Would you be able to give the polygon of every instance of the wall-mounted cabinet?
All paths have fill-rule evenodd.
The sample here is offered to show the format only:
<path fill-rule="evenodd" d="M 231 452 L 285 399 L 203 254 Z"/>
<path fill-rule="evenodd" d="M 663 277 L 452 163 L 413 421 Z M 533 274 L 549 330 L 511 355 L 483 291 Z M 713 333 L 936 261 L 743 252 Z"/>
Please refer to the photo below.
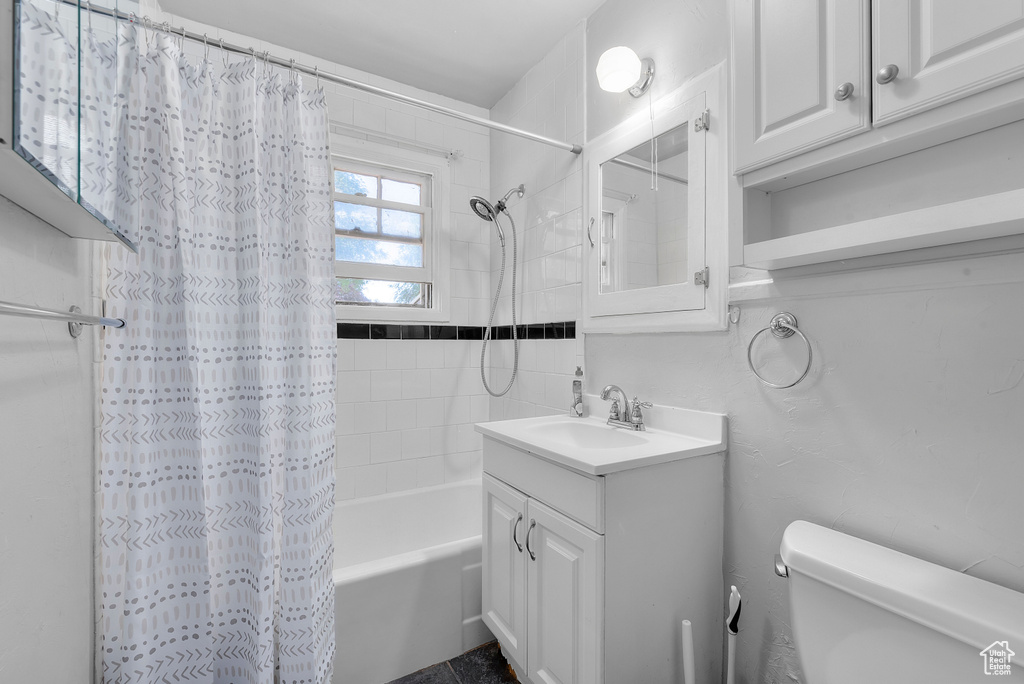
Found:
<path fill-rule="evenodd" d="M 0 193 L 70 236 L 120 242 L 135 249 L 115 224 L 116 110 L 118 11 L 137 11 L 137 1 L 83 4 L 61 0 L 16 0 L 0 6 L 0 35 L 11 49 L 0 50 Z"/>
<path fill-rule="evenodd" d="M 910 0 L 807 0 L 775 4 L 764 0 L 733 0 L 733 168 L 745 190 L 744 254 L 733 262 L 760 268 L 780 268 L 1008 235 L 1024 231 L 1024 205 L 1018 192 L 1024 185 L 1005 186 L 1004 178 L 982 166 L 965 184 L 973 190 L 950 193 L 926 187 L 911 191 L 918 171 L 926 175 L 933 171 L 925 166 L 908 167 L 897 159 L 906 155 L 955 167 L 964 148 L 950 143 L 1000 128 L 1002 145 L 1011 157 L 1024 145 L 1019 129 L 1010 125 L 1024 116 L 1024 5 L 991 0 L 967 3 L 945 3 Z M 854 195 L 859 187 L 883 199 L 895 188 L 894 198 L 879 211 L 873 206 L 821 213 L 819 223 L 791 224 L 773 206 L 781 193 L 800 194 L 799 187 L 852 172 Z M 876 182 L 856 172 L 877 164 Z M 944 148 L 945 153 L 928 154 L 930 148 Z M 841 203 L 845 195 L 826 196 Z"/>
<path fill-rule="evenodd" d="M 728 272 L 727 246 L 732 204 L 738 203 L 739 191 L 727 169 L 726 122 L 723 66 L 719 66 L 697 77 L 654 104 L 653 118 L 646 110 L 586 144 L 587 215 L 584 230 L 584 295 L 582 329 L 586 332 L 621 332 L 724 329 Z"/>

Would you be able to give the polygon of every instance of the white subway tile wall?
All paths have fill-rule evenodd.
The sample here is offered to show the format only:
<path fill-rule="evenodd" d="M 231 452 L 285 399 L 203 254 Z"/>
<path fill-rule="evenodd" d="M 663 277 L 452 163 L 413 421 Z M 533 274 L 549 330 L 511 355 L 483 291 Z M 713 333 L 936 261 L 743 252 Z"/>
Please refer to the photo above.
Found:
<path fill-rule="evenodd" d="M 372 370 L 342 370 L 339 364 L 338 379 L 337 498 L 343 500 L 479 477 L 481 470 L 480 440 L 472 423 L 488 419 L 488 404 L 479 377 L 479 340 L 341 340 L 337 342 L 340 357 L 352 352 L 354 368 L 372 367 Z"/>
<path fill-rule="evenodd" d="M 521 183 L 527 187 L 523 199 L 514 198 L 508 203 L 518 231 L 520 296 L 515 304 L 519 323 L 538 323 L 579 320 L 581 308 L 581 239 L 584 210 L 582 161 L 578 155 L 497 132 L 491 132 L 491 196 L 497 198 Z M 491 119 L 581 145 L 584 140 L 584 25 L 576 26 L 491 109 Z M 583 363 L 583 334 L 568 340 L 529 340 L 520 342 L 519 378 L 504 398 L 490 399 L 489 416 L 492 421 L 567 411 L 571 401 L 571 385 L 576 366 Z M 489 344 L 489 383 L 500 390 L 507 384 L 513 362 L 512 341 L 500 341 Z M 505 278 L 495 322 L 506 326 L 511 320 L 511 254 L 509 250 Z M 500 242 L 491 235 L 491 294 L 497 283 L 501 262 Z"/>

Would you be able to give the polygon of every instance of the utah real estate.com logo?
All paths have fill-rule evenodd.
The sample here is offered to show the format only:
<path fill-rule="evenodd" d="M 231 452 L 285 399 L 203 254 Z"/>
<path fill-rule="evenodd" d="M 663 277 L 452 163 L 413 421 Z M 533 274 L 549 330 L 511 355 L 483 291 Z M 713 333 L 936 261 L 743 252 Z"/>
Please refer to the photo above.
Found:
<path fill-rule="evenodd" d="M 1011 673 L 1011 660 L 1015 653 L 1010 649 L 1008 641 L 996 641 L 979 653 L 984 658 L 984 674 L 995 676 L 1009 676 Z"/>

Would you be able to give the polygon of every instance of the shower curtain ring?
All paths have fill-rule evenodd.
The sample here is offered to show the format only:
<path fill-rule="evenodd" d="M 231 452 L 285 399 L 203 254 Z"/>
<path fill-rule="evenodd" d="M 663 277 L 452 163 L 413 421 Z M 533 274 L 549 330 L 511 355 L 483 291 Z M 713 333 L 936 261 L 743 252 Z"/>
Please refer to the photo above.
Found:
<path fill-rule="evenodd" d="M 87 25 L 90 32 L 92 31 L 92 19 L 93 9 L 91 3 L 91 1 L 87 1 L 86 5 L 88 14 L 88 23 Z"/>
<path fill-rule="evenodd" d="M 219 40 L 219 48 L 222 53 L 222 59 L 224 67 L 227 68 L 229 67 L 228 52 L 224 48 L 223 38 L 221 37 Z"/>
<path fill-rule="evenodd" d="M 136 20 L 136 15 L 134 12 L 130 12 L 129 15 L 128 20 L 130 24 L 134 24 Z"/>
<path fill-rule="evenodd" d="M 318 65 L 314 65 L 314 73 L 316 85 L 316 87 L 319 91 L 320 87 L 320 82 L 319 69 Z"/>
<path fill-rule="evenodd" d="M 209 56 L 209 52 L 208 37 L 206 33 L 203 34 L 204 57 L 204 61 L 208 61 Z M 184 29 L 183 31 L 183 38 L 184 36 Z"/>

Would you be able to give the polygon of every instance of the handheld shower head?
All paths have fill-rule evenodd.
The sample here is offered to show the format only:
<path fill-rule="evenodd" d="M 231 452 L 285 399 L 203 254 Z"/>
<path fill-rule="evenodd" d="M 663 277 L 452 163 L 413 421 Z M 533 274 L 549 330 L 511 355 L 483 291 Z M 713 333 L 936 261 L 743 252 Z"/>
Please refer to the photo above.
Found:
<path fill-rule="evenodd" d="M 503 231 L 497 219 L 498 212 L 503 208 L 503 204 L 499 202 L 499 208 L 497 209 L 484 198 L 477 196 L 473 196 L 470 200 L 470 206 L 476 215 L 485 220 L 494 223 L 502 248 L 505 244 L 505 240 Z"/>
<path fill-rule="evenodd" d="M 497 219 L 497 215 L 501 212 L 506 211 L 506 202 L 512 195 L 517 193 L 520 198 L 524 196 L 525 192 L 525 186 L 522 184 L 511 189 L 503 198 L 493 205 L 485 199 L 479 196 L 473 196 L 469 201 L 470 206 L 474 213 L 485 221 L 494 222 L 502 247 L 505 243 L 505 238 L 500 224 Z"/>
<path fill-rule="evenodd" d="M 470 206 L 474 213 L 484 220 L 488 221 L 492 221 L 496 213 L 495 208 L 484 198 L 477 196 L 473 196 L 469 202 Z"/>

